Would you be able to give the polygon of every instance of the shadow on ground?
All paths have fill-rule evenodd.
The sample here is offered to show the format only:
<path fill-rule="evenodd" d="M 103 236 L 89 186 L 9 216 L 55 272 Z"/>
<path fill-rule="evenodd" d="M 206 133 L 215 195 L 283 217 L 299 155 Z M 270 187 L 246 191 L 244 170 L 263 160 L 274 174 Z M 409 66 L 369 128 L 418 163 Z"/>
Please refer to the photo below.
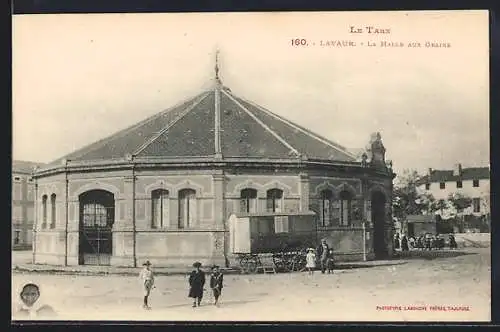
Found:
<path fill-rule="evenodd" d="M 245 304 L 254 302 L 258 302 L 258 300 L 235 300 L 225 301 L 221 300 L 221 301 L 218 305 L 218 307 L 223 307 L 227 304 L 228 305 L 230 304 L 231 306 L 241 304 Z M 160 309 L 175 308 L 188 307 L 192 307 L 192 302 L 188 301 L 188 302 L 180 304 L 164 305 L 158 305 L 154 307 Z M 212 303 L 206 303 L 208 302 L 202 303 L 202 304 L 200 308 L 207 307 L 214 307 L 216 306 Z"/>
<path fill-rule="evenodd" d="M 431 260 L 441 258 L 451 258 L 466 255 L 477 255 L 477 253 L 471 252 L 467 252 L 456 250 L 415 250 L 411 251 L 400 252 L 402 251 L 395 252 L 392 259 L 394 260 L 405 259 L 420 259 Z"/>
<path fill-rule="evenodd" d="M 366 268 L 383 267 L 390 266 L 403 265 L 408 263 L 406 262 L 395 262 L 393 263 L 386 263 L 369 265 L 365 264 L 359 264 L 353 263 L 338 265 L 335 266 L 334 270 L 342 270 L 355 269 Z"/>

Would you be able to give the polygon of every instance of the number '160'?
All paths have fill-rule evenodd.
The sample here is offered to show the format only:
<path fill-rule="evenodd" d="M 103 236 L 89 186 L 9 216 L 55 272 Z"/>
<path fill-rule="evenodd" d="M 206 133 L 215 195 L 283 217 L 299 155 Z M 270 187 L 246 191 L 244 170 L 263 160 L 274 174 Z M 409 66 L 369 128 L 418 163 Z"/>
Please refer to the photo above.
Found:
<path fill-rule="evenodd" d="M 307 44 L 307 43 L 306 39 L 302 39 L 296 38 L 297 39 L 292 39 L 291 42 L 292 46 L 306 46 Z"/>

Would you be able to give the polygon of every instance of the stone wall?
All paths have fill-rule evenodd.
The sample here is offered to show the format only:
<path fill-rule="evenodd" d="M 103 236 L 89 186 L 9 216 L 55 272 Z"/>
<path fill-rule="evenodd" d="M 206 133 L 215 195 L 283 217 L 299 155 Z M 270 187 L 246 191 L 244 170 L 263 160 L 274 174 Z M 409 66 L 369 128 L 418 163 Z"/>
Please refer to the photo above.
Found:
<path fill-rule="evenodd" d="M 257 190 L 257 211 L 266 211 L 267 190 L 277 188 L 284 192 L 282 212 L 294 212 L 317 209 L 320 190 L 329 189 L 336 195 L 343 190 L 351 192 L 361 211 L 359 218 L 355 218 L 349 226 L 332 229 L 321 229 L 320 233 L 330 237 L 337 254 L 344 255 L 346 260 L 362 255 L 362 232 L 360 228 L 364 219 L 369 221 L 369 205 L 366 198 L 366 184 L 352 175 L 343 177 L 330 172 L 322 173 L 315 172 L 311 174 L 287 171 L 241 171 L 224 173 L 220 170 L 147 170 L 135 171 L 129 170 L 77 173 L 69 173 L 67 177 L 67 211 L 66 206 L 66 175 L 48 176 L 37 180 L 38 188 L 37 192 L 35 261 L 39 263 L 64 264 L 67 250 L 67 265 L 77 265 L 79 252 L 79 217 L 80 211 L 79 195 L 90 190 L 100 189 L 113 193 L 115 201 L 115 221 L 113 227 L 113 254 L 110 264 L 120 266 L 135 266 L 147 258 L 158 266 L 191 264 L 194 258 L 205 264 L 226 265 L 227 260 L 234 261 L 234 257 L 229 257 L 229 237 L 227 221 L 231 214 L 240 210 L 240 194 L 242 189 L 252 188 Z M 178 229 L 178 190 L 190 188 L 196 191 L 196 215 L 193 223 L 186 229 Z M 157 189 L 168 190 L 168 221 L 160 229 L 152 227 L 152 192 Z M 41 198 L 45 193 L 48 197 L 48 209 L 50 209 L 50 196 L 56 193 L 56 223 L 54 228 L 41 228 Z M 371 183 L 372 187 L 381 186 L 387 193 L 392 189 L 386 180 Z M 366 238 L 367 254 L 369 258 L 372 251 L 371 238 Z M 391 237 L 387 246 L 393 246 Z M 387 215 L 390 224 L 390 209 Z M 51 220 L 48 212 L 47 223 Z"/>

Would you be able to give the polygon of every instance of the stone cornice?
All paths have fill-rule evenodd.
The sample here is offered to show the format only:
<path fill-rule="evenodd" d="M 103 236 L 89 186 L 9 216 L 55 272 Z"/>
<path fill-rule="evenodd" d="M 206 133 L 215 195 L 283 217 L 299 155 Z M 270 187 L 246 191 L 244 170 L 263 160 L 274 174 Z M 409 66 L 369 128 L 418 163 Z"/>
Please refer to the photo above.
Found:
<path fill-rule="evenodd" d="M 186 158 L 125 158 L 109 160 L 100 160 L 81 162 L 68 161 L 66 165 L 56 165 L 39 170 L 34 174 L 34 178 L 41 178 L 66 172 L 74 173 L 79 172 L 111 171 L 124 170 L 159 169 L 214 168 L 247 168 L 261 169 L 265 168 L 296 169 L 303 172 L 309 169 L 335 169 L 361 175 L 364 177 L 377 176 L 375 177 L 394 178 L 395 174 L 386 170 L 376 169 L 368 167 L 363 167 L 360 162 L 348 162 L 324 160 L 303 160 L 295 158 L 286 159 L 242 158 L 226 158 L 222 160 L 217 160 L 212 156 L 208 157 Z"/>

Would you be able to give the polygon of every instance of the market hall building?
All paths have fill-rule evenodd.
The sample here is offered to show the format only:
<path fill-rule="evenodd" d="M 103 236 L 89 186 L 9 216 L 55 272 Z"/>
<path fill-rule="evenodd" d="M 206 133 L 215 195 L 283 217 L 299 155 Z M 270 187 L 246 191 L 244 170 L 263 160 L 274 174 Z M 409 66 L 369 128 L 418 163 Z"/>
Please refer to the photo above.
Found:
<path fill-rule="evenodd" d="M 250 101 L 239 97 L 221 83 L 217 66 L 214 83 L 211 89 L 115 134 L 81 149 L 35 171 L 36 218 L 33 250 L 34 264 L 138 266 L 147 258 L 156 266 L 187 266 L 197 259 L 204 264 L 237 265 L 237 259 L 230 249 L 228 219 L 233 213 L 268 214 L 314 212 L 318 237 L 326 237 L 335 250 L 337 259 L 350 260 L 384 258 L 392 254 L 393 232 L 391 202 L 393 173 L 390 163 L 385 161 L 385 150 L 379 134 L 373 134 L 366 152 L 359 159 L 346 149 Z"/>

